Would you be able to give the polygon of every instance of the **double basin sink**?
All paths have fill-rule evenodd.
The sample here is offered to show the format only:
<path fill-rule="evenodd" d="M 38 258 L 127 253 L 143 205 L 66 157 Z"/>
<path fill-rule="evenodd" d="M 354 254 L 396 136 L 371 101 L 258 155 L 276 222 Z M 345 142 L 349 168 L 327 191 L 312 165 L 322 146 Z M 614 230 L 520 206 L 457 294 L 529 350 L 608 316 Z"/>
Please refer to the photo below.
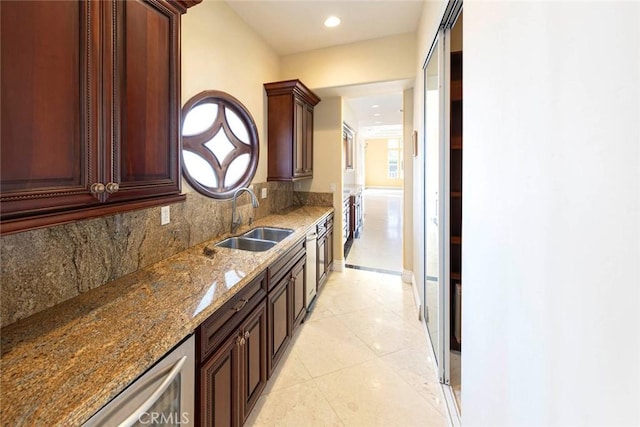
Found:
<path fill-rule="evenodd" d="M 216 246 L 234 249 L 257 252 L 265 251 L 271 248 L 294 232 L 293 230 L 280 228 L 266 227 L 259 227 L 245 233 L 240 236 L 228 238 L 216 244 Z"/>

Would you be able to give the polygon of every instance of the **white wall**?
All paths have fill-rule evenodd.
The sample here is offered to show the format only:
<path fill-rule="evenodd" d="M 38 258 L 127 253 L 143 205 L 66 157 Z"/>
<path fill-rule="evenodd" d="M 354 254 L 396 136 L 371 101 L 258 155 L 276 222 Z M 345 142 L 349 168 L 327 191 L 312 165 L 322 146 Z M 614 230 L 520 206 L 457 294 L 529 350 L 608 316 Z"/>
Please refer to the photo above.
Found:
<path fill-rule="evenodd" d="M 640 425 L 640 165 L 639 102 L 640 2 L 472 2 L 464 2 L 464 139 L 463 269 L 464 287 L 462 382 L 464 425 L 608 425 Z"/>

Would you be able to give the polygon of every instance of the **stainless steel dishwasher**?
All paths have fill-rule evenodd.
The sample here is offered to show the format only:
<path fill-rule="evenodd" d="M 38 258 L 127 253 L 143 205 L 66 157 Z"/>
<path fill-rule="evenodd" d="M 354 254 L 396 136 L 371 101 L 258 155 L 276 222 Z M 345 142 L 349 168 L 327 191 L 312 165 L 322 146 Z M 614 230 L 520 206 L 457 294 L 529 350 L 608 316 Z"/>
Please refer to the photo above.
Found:
<path fill-rule="evenodd" d="M 113 426 L 126 427 L 148 425 L 177 426 L 194 426 L 195 360 L 195 339 L 192 334 L 189 338 L 170 352 L 87 421 L 82 427 L 104 426 L 109 427 Z"/>
<path fill-rule="evenodd" d="M 309 232 L 306 237 L 306 255 L 307 259 L 306 266 L 306 307 L 307 311 L 310 311 L 315 299 L 317 291 L 316 287 L 317 285 L 316 269 L 317 261 L 317 234 L 315 230 Z"/>

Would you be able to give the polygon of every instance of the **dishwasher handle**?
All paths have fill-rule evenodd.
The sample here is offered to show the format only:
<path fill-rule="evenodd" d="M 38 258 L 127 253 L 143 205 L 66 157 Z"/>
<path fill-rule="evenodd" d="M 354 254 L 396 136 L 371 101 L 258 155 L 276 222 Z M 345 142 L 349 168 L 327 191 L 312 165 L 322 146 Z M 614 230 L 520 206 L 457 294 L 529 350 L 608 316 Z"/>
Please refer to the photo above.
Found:
<path fill-rule="evenodd" d="M 166 390 L 180 372 L 183 365 L 187 359 L 187 356 L 182 356 L 174 365 L 170 372 L 164 380 L 148 399 L 147 399 L 126 419 L 121 423 L 119 427 L 129 427 L 138 421 L 140 416 L 146 412 L 158 399 Z"/>

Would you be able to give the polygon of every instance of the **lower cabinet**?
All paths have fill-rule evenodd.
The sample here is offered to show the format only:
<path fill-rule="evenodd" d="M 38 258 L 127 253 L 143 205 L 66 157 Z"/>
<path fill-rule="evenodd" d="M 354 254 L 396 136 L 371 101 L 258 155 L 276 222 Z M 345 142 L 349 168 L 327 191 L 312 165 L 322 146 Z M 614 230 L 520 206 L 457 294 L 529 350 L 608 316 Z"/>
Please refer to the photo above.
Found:
<path fill-rule="evenodd" d="M 333 214 L 331 214 L 319 222 L 316 227 L 317 235 L 317 287 L 318 292 L 326 282 L 330 270 L 333 263 L 334 256 L 333 253 L 334 231 L 333 224 Z"/>
<path fill-rule="evenodd" d="M 239 426 L 243 424 L 267 383 L 267 304 L 265 299 L 266 277 L 263 273 L 203 323 L 197 330 L 196 340 L 199 370 L 196 387 L 198 404 L 197 425 L 206 426 Z"/>
<path fill-rule="evenodd" d="M 302 239 L 275 261 L 263 272 L 201 324 L 196 331 L 197 363 L 199 370 L 196 381 L 197 406 L 196 425 L 222 427 L 242 426 L 263 390 L 269 377 L 284 353 L 296 328 L 302 323 L 306 314 L 306 239 Z"/>
<path fill-rule="evenodd" d="M 236 336 L 230 336 L 223 344 L 200 368 L 200 385 L 199 389 L 200 395 L 199 415 L 200 420 L 199 425 L 204 426 L 239 426 L 240 402 L 238 395 L 239 365 L 238 346 L 236 342 Z"/>
<path fill-rule="evenodd" d="M 306 282 L 306 258 L 305 239 L 297 243 L 289 251 L 278 258 L 268 269 L 269 280 L 268 305 L 269 318 L 268 325 L 268 372 L 270 376 L 286 349 L 297 326 L 303 321 L 306 314 L 305 306 Z"/>
<path fill-rule="evenodd" d="M 303 257 L 291 270 L 290 283 L 289 285 L 291 294 L 292 304 L 292 315 L 293 319 L 292 321 L 293 325 L 292 329 L 295 330 L 302 322 L 306 314 L 306 310 L 305 297 L 306 293 L 305 289 L 306 271 L 306 258 Z"/>
<path fill-rule="evenodd" d="M 289 321 L 291 309 L 290 296 L 288 284 L 288 278 L 285 278 L 269 293 L 268 298 L 269 311 L 268 334 L 268 371 L 270 376 L 279 360 L 286 349 L 292 335 L 291 324 Z"/>

